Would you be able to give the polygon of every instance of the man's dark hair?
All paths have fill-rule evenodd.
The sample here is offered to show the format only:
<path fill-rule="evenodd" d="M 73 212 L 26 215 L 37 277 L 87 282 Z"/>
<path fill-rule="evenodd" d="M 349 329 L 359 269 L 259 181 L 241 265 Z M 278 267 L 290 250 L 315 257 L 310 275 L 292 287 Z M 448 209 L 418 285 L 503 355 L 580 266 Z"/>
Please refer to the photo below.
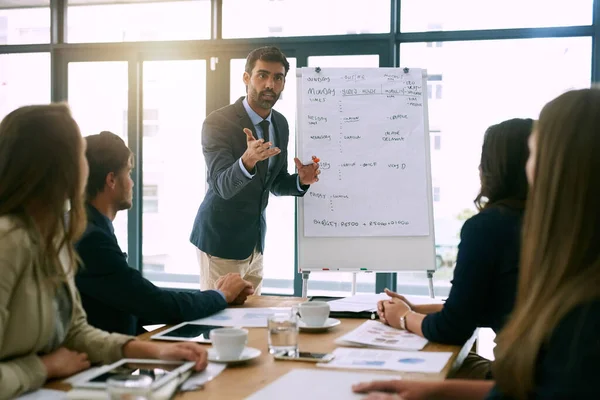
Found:
<path fill-rule="evenodd" d="M 117 135 L 108 131 L 104 131 L 98 134 L 85 137 L 87 143 L 86 156 L 89 166 L 89 176 L 86 189 L 87 200 L 91 200 L 104 190 L 107 175 L 112 172 L 116 175 L 128 166 L 132 153 L 123 140 Z"/>
<path fill-rule="evenodd" d="M 249 53 L 246 60 L 245 71 L 246 72 L 251 75 L 252 71 L 255 66 L 257 60 L 268 62 L 280 62 L 284 67 L 286 77 L 289 70 L 290 65 L 285 56 L 278 47 L 271 46 L 266 46 L 255 49 Z"/>

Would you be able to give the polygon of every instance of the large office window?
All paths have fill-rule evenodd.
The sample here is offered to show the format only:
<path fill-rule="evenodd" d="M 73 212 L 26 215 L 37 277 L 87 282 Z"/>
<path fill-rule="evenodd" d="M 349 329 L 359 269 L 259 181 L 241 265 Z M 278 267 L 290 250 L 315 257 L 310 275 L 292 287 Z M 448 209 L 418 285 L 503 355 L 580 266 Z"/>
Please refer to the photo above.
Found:
<path fill-rule="evenodd" d="M 118 135 L 127 143 L 127 125 L 123 123 L 123 116 L 128 110 L 128 67 L 127 62 L 74 62 L 68 64 L 68 100 L 74 117 L 79 126 L 81 131 L 84 136 L 100 133 L 102 131 L 110 131 Z M 123 252 L 128 250 L 128 242 L 127 210 L 118 213 L 113 223 L 118 242 Z"/>
<path fill-rule="evenodd" d="M 0 45 L 33 44 L 50 42 L 50 15 L 49 0 L 30 0 L 8 1 L 0 1 Z"/>
<path fill-rule="evenodd" d="M 440 48 L 428 48 L 425 43 L 402 44 L 400 48 L 402 65 L 427 68 L 428 74 L 436 79 L 443 75 L 444 97 L 430 102 L 429 113 L 430 126 L 440 131 L 437 135 L 443 134 L 445 144 L 431 154 L 432 176 L 437 185 L 434 189 L 434 206 L 437 255 L 443 259 L 443 266 L 434 275 L 440 294 L 447 293 L 453 272 L 460 229 L 465 220 L 476 212 L 473 202 L 480 187 L 478 167 L 480 159 L 483 134 L 488 126 L 512 118 L 537 118 L 542 107 L 545 103 L 566 90 L 590 86 L 591 68 L 591 38 L 551 38 L 489 41 L 449 42 Z M 423 280 L 425 274 L 399 274 L 399 285 L 408 293 L 425 288 L 415 287 L 415 283 Z M 439 81 L 429 81 L 435 84 Z"/>
<path fill-rule="evenodd" d="M 461 0 L 401 0 L 401 30 L 405 32 L 427 31 L 489 29 L 524 28 L 590 25 L 592 21 L 592 6 L 593 0 L 575 0 L 569 1 L 559 0 Z"/>
<path fill-rule="evenodd" d="M 143 212 L 142 231 L 143 272 L 146 277 L 160 286 L 199 288 L 199 269 L 195 247 L 188 241 L 196 214 L 205 192 L 205 166 L 201 144 L 201 130 L 206 108 L 206 60 L 178 60 L 174 61 L 152 61 L 143 63 L 144 140 L 143 145 Z M 150 128 L 153 134 L 145 133 Z"/>
<path fill-rule="evenodd" d="M 242 76 L 245 61 L 240 50 L 272 44 L 282 47 L 292 58 L 286 88 L 276 107 L 290 122 L 288 170 L 294 172 L 296 95 L 295 65 L 315 67 L 375 67 L 395 64 L 392 54 L 398 51 L 400 67 L 426 68 L 436 243 L 436 262 L 434 280 L 437 295 L 448 293 L 455 263 L 460 230 L 465 220 L 476 212 L 473 201 L 479 187 L 478 168 L 483 133 L 489 125 L 512 117 L 537 117 L 543 104 L 565 90 L 589 86 L 598 69 L 592 70 L 592 59 L 599 56 L 593 45 L 593 7 L 599 0 L 175 0 L 0 0 L 0 118 L 20 105 L 50 102 L 67 98 L 84 136 L 109 129 L 127 140 L 130 117 L 136 117 L 140 131 L 131 147 L 140 148 L 143 177 L 136 201 L 142 212 L 142 229 L 127 221 L 127 212 L 121 211 L 114 223 L 122 250 L 137 254 L 137 245 L 142 248 L 142 257 L 135 258 L 147 277 L 161 286 L 198 288 L 198 269 L 194 248 L 189 242 L 190 228 L 206 189 L 205 169 L 200 140 L 204 115 L 245 94 Z M 265 293 L 294 293 L 295 237 L 294 198 L 272 197 L 267 211 L 268 225 L 265 258 Z M 312 273 L 308 294 L 348 295 L 351 291 L 351 274 Z M 409 294 L 424 294 L 428 292 L 425 272 L 398 272 L 399 291 Z M 375 274 L 358 274 L 358 292 L 372 292 L 375 288 Z M 51 22 L 67 23 L 52 30 L 58 33 L 51 42 Z M 483 40 L 508 35 L 523 39 Z M 55 8 L 66 3 L 66 18 Z M 395 32 L 395 17 L 399 17 L 400 32 Z M 134 61 L 139 63 L 139 69 L 128 69 Z M 162 41 L 170 41 L 167 52 Z"/>
<path fill-rule="evenodd" d="M 118 4 L 122 1 L 103 1 L 69 0 L 68 17 L 68 42 L 108 42 L 206 39 L 210 38 L 211 20 L 211 7 L 210 0 L 178 1 L 140 1 L 130 4 Z"/>
<path fill-rule="evenodd" d="M 50 102 L 50 55 L 47 53 L 25 53 L 23 54 L 4 54 L 0 55 L 0 120 L 8 113 L 21 106 L 33 104 L 42 104 Z"/>
<path fill-rule="evenodd" d="M 389 32 L 390 24 L 390 0 L 353 1 L 335 0 L 223 0 L 223 38 L 232 38 L 263 37 L 278 36 L 302 36 L 325 35 L 379 33 Z"/>

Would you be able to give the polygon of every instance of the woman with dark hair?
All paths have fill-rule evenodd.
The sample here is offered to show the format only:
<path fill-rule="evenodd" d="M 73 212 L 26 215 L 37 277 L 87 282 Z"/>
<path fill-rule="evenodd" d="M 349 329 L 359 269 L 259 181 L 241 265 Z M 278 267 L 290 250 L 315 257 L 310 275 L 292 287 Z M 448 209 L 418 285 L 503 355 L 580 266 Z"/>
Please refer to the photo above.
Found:
<path fill-rule="evenodd" d="M 195 361 L 197 371 L 206 368 L 207 351 L 195 343 L 180 343 L 161 345 L 119 334 L 111 334 L 89 326 L 73 279 L 78 261 L 73 245 L 85 228 L 84 190 L 88 174 L 84 140 L 66 104 L 22 107 L 8 114 L 0 125 L 0 399 L 12 398 L 43 385 L 47 379 L 68 377 L 96 363 L 111 363 L 123 358 L 184 359 Z M 65 223 L 65 211 L 69 216 Z"/>
<path fill-rule="evenodd" d="M 356 392 L 378 392 L 368 396 L 368 400 L 419 399 L 452 399 L 471 400 L 596 399 L 600 398 L 597 374 L 600 360 L 600 259 L 600 210 L 598 206 L 600 166 L 600 89 L 584 89 L 565 93 L 548 103 L 541 111 L 539 120 L 529 140 L 530 157 L 527 163 L 527 175 L 531 188 L 523 225 L 523 249 L 520 260 L 519 280 L 515 309 L 506 325 L 498 336 L 493 369 L 495 382 L 479 382 L 460 380 L 434 382 L 386 381 L 360 384 L 353 387 Z"/>
<path fill-rule="evenodd" d="M 413 332 L 433 342 L 459 345 L 469 339 L 477 327 L 491 327 L 496 333 L 501 329 L 513 307 L 516 293 L 522 217 L 528 189 L 525 167 L 528 156 L 527 142 L 534 122 L 530 119 L 512 119 L 487 128 L 483 142 L 480 166 L 481 190 L 474 201 L 479 213 L 467 220 L 463 225 L 451 290 L 445 304 L 413 305 L 402 296 L 390 291 L 385 291 L 392 299 L 379 301 L 378 313 L 381 320 L 391 326 Z M 491 362 L 472 353 L 460 371 L 461 376 L 473 378 L 488 378 Z"/>

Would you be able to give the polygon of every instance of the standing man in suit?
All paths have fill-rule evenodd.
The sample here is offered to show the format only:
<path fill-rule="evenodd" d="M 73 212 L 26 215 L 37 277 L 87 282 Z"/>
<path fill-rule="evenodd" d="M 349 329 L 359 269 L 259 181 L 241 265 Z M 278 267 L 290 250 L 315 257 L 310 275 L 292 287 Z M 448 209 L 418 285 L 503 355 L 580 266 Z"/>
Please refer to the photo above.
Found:
<path fill-rule="evenodd" d="M 141 325 L 153 323 L 173 324 L 203 318 L 225 308 L 230 304 L 242 304 L 253 291 L 252 285 L 242 279 L 239 274 L 229 274 L 222 277 L 213 290 L 201 291 L 174 291 L 159 288 L 143 277 L 139 271 L 129 267 L 126 256 L 119 247 L 112 223 L 118 211 L 129 209 L 132 205 L 133 183 L 130 176 L 133 165 L 132 153 L 119 136 L 107 131 L 86 137 L 86 156 L 89 166 L 89 176 L 86 189 L 88 224 L 85 232 L 76 244 L 76 249 L 83 263 L 75 279 L 90 324 L 107 331 L 133 335 L 143 332 Z"/>
<path fill-rule="evenodd" d="M 190 240 L 198 249 L 201 290 L 213 289 L 219 278 L 227 273 L 236 272 L 253 284 L 256 294 L 260 294 L 263 276 L 263 252 L 265 247 L 266 219 L 265 211 L 270 193 L 280 196 L 303 196 L 311 184 L 317 182 L 320 171 L 317 161 L 304 166 L 298 158 L 294 159 L 298 173 L 292 175 L 288 174 L 287 151 L 289 136 L 289 124 L 283 115 L 272 109 L 284 88 L 289 64 L 284 54 L 277 47 L 262 47 L 252 51 L 247 58 L 243 79 L 248 95 L 239 99 L 235 103 L 215 111 L 205 119 L 202 131 L 202 147 L 207 167 L 209 188 L 196 216 Z"/>

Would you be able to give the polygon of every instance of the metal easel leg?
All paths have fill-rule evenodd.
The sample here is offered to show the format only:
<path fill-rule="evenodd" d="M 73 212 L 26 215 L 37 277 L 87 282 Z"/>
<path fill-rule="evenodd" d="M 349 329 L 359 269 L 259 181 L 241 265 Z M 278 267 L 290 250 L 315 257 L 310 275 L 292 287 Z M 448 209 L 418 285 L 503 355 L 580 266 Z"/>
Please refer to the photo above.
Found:
<path fill-rule="evenodd" d="M 429 293 L 431 298 L 435 298 L 433 282 L 433 275 L 434 271 L 429 270 L 427 271 L 427 275 L 429 286 Z"/>
<path fill-rule="evenodd" d="M 305 298 L 307 297 L 308 281 L 310 273 L 310 271 L 303 271 L 302 274 L 302 297 Z"/>

